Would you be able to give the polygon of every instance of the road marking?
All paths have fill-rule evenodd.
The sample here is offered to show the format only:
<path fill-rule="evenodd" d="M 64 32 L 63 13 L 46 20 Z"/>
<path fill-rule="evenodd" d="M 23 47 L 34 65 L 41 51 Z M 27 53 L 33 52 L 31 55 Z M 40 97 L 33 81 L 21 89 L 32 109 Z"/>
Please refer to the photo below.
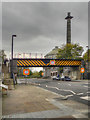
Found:
<path fill-rule="evenodd" d="M 86 93 L 90 93 L 90 92 L 86 92 Z"/>
<path fill-rule="evenodd" d="M 84 83 L 87 84 L 89 83 Z"/>
<path fill-rule="evenodd" d="M 89 86 L 85 86 L 83 87 L 87 87 Z"/>
<path fill-rule="evenodd" d="M 42 90 L 50 92 L 60 97 L 66 97 L 62 95 L 51 91 L 43 88 L 40 89 L 44 89 Z M 38 86 L 37 87 L 38 89 Z"/>
<path fill-rule="evenodd" d="M 66 97 L 72 97 L 74 95 L 70 94 L 72 95 L 66 95 Z"/>
<path fill-rule="evenodd" d="M 83 86 L 89 88 L 90 88 L 89 86 Z"/>
<path fill-rule="evenodd" d="M 71 90 L 62 90 L 64 91 L 68 91 L 74 94 L 77 94 Z"/>
<path fill-rule="evenodd" d="M 83 96 L 85 97 L 80 97 L 81 99 L 90 100 L 90 96 Z"/>
<path fill-rule="evenodd" d="M 61 91 L 66 91 L 67 92 L 68 91 L 74 94 L 76 94 L 74 91 L 70 90 L 60 89 L 56 87 L 51 86 L 47 86 L 46 84 L 46 87 L 50 88 L 54 88 Z"/>
<path fill-rule="evenodd" d="M 88 116 L 84 115 L 86 114 L 80 113 L 79 114 L 71 115 L 75 118 L 79 118 L 77 119 L 81 118 L 84 118 L 88 120 Z"/>
<path fill-rule="evenodd" d="M 81 95 L 85 93 L 79 93 L 76 95 Z"/>
<path fill-rule="evenodd" d="M 60 84 L 59 82 L 58 84 Z"/>
<path fill-rule="evenodd" d="M 70 86 L 71 86 L 71 84 L 67 84 Z"/>

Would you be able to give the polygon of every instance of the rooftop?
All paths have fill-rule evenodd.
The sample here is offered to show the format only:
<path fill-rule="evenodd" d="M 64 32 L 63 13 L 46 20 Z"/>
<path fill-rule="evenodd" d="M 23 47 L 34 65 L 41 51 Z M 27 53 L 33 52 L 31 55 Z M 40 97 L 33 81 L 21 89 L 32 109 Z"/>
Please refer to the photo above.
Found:
<path fill-rule="evenodd" d="M 52 48 L 52 52 L 51 50 L 47 55 L 46 53 L 45 57 L 53 55 L 57 55 L 59 49 L 58 46 L 54 46 L 56 47 L 53 49 Z"/>

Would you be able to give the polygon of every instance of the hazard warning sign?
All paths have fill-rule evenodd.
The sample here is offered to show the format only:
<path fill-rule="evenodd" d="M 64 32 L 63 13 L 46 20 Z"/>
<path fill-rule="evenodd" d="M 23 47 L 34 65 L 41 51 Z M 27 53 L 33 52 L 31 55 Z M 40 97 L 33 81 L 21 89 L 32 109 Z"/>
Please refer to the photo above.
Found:
<path fill-rule="evenodd" d="M 50 60 L 50 65 L 55 65 L 55 60 Z"/>
<path fill-rule="evenodd" d="M 84 73 L 85 71 L 85 69 L 83 68 L 81 68 L 81 73 Z"/>
<path fill-rule="evenodd" d="M 30 70 L 28 69 L 23 69 L 23 75 L 29 75 L 30 74 Z"/>

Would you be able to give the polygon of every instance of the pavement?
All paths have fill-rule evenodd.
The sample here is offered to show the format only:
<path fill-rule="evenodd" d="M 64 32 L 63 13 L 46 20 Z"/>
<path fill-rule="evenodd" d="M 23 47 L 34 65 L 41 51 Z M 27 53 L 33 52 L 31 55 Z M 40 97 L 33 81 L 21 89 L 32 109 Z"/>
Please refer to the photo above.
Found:
<path fill-rule="evenodd" d="M 1 107 L 0 112 L 0 119 L 2 115 L 2 87 L 0 87 L 0 109 Z M 2 82 L 1 78 L 0 77 L 0 86 Z"/>
<path fill-rule="evenodd" d="M 72 120 L 78 118 L 78 119 L 81 118 L 88 119 L 88 115 L 86 114 L 84 114 L 88 112 L 88 106 L 81 103 L 76 102 L 71 100 L 70 102 L 70 100 L 66 102 L 64 99 L 57 99 L 59 98 L 63 98 L 63 96 L 59 94 L 49 91 L 39 87 L 35 84 L 20 84 L 19 86 L 18 84 L 14 90 L 9 90 L 7 95 L 3 96 L 2 101 L 2 118 L 71 118 Z"/>

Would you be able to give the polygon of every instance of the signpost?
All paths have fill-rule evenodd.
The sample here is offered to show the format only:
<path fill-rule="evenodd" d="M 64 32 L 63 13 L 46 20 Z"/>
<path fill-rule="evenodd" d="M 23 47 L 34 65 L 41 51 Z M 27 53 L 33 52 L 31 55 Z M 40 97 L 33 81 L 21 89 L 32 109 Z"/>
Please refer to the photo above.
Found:
<path fill-rule="evenodd" d="M 85 69 L 83 68 L 81 68 L 81 73 L 84 73 L 85 71 Z"/>
<path fill-rule="evenodd" d="M 23 75 L 29 75 L 30 74 L 30 70 L 28 69 L 23 69 Z"/>
<path fill-rule="evenodd" d="M 50 60 L 50 65 L 55 65 L 55 60 Z"/>
<path fill-rule="evenodd" d="M 28 78 L 26 77 L 30 74 L 30 70 L 28 69 L 23 69 L 23 75 L 27 76 L 25 77 Z M 27 83 L 27 78 L 26 81 L 25 83 Z"/>
<path fill-rule="evenodd" d="M 82 75 L 82 79 L 83 79 L 85 70 L 84 68 L 81 68 L 81 71 L 80 71 Z"/>
<path fill-rule="evenodd" d="M 44 75 L 43 71 L 42 73 L 42 77 Z"/>

